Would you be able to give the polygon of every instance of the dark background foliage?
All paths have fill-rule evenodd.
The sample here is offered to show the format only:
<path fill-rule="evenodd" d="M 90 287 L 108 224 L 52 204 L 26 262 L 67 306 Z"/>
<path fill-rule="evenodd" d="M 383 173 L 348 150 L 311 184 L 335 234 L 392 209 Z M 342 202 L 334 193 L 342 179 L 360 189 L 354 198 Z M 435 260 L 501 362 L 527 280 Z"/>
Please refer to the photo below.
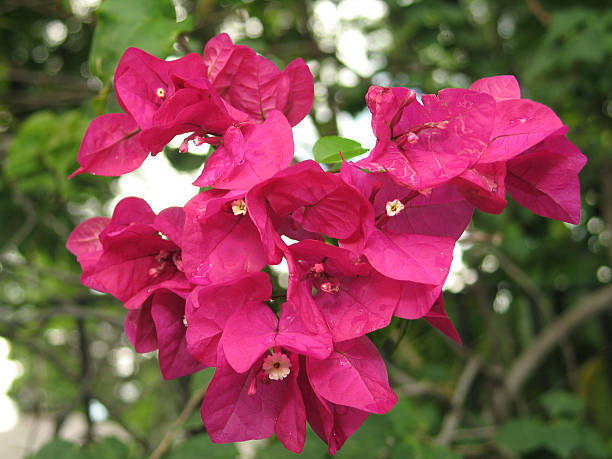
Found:
<path fill-rule="evenodd" d="M 203 43 L 221 30 L 229 30 L 235 38 L 282 66 L 302 56 L 315 72 L 316 92 L 313 120 L 320 136 L 338 134 L 338 116 L 361 113 L 369 84 L 405 86 L 431 93 L 448 86 L 466 87 L 475 79 L 496 74 L 515 74 L 526 96 L 552 107 L 570 128 L 569 137 L 590 159 L 581 176 L 583 205 L 580 225 L 571 226 L 537 217 L 512 202 L 500 217 L 478 213 L 462 242 L 464 266 L 461 282 L 445 294 L 446 305 L 465 343 L 461 348 L 420 321 L 398 321 L 373 337 L 386 357 L 393 386 L 400 396 L 398 406 L 385 416 L 372 416 L 337 455 L 341 457 L 612 457 L 612 307 L 612 55 L 612 12 L 607 1 L 529 0 L 395 0 L 364 2 L 357 1 L 105 0 L 101 3 L 79 0 L 3 0 L 0 9 L 0 335 L 10 342 L 10 359 L 20 362 L 20 375 L 10 390 L 22 416 L 32 420 L 28 439 L 16 454 L 34 454 L 38 446 L 36 422 L 51 424 L 50 438 L 68 437 L 68 422 L 76 413 L 84 422 L 74 444 L 54 439 L 34 455 L 38 458 L 107 457 L 144 457 L 155 450 L 165 458 L 234 457 L 240 453 L 234 445 L 211 445 L 202 427 L 197 406 L 199 391 L 211 377 L 211 370 L 170 382 L 163 382 L 153 355 L 134 355 L 122 333 L 123 307 L 108 295 L 95 295 L 79 284 L 79 267 L 64 247 L 68 234 L 83 218 L 105 213 L 105 204 L 117 191 L 116 179 L 83 175 L 69 181 L 66 176 L 77 167 L 76 152 L 89 121 L 98 114 L 118 110 L 111 83 L 113 69 L 127 46 L 137 46 L 161 57 L 202 51 Z M 257 444 L 257 457 L 290 456 L 274 438 Z M 179 157 L 171 149 L 166 152 L 176 168 L 192 170 L 198 167 L 203 157 Z M 304 450 L 305 457 L 326 457 L 325 445 L 311 435 Z M 347 39 L 361 52 L 361 61 L 346 53 Z"/>

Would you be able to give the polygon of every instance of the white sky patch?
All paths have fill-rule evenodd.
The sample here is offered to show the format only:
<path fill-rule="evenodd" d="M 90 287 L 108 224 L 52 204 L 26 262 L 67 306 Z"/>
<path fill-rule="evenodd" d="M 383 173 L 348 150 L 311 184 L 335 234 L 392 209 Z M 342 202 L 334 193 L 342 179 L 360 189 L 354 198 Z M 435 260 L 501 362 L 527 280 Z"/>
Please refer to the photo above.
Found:
<path fill-rule="evenodd" d="M 295 148 L 295 157 L 296 161 L 303 161 L 309 159 L 314 159 L 312 152 L 312 149 L 314 144 L 318 138 L 318 134 L 312 118 L 309 115 L 301 121 L 298 125 L 293 128 L 293 133 Z"/>
<path fill-rule="evenodd" d="M 141 167 L 135 171 L 120 177 L 116 183 L 116 195 L 107 205 L 107 214 L 111 215 L 117 203 L 122 199 L 130 196 L 139 197 L 147 201 L 154 211 L 158 213 L 165 208 L 173 206 L 184 206 L 185 203 L 199 192 L 199 188 L 191 184 L 199 176 L 199 172 L 180 172 L 174 169 L 164 154 L 160 152 L 157 156 L 147 158 Z"/>
<path fill-rule="evenodd" d="M 354 140 L 360 143 L 364 148 L 371 149 L 376 145 L 376 140 L 371 127 L 371 115 L 369 111 L 366 107 L 354 116 L 346 112 L 338 112 L 337 119 L 340 136 Z"/>
<path fill-rule="evenodd" d="M 88 409 L 89 415 L 93 422 L 101 422 L 105 421 L 108 417 L 108 411 L 106 407 L 102 403 L 97 400 L 93 399 L 90 403 Z"/>
<path fill-rule="evenodd" d="M 270 265 L 270 269 L 277 274 L 279 286 L 286 289 L 288 286 L 289 270 L 288 266 L 287 261 L 283 258 L 281 262 L 277 265 Z M 284 240 L 285 236 L 280 236 Z M 291 245 L 286 240 L 285 242 Z M 288 238 L 287 239 L 294 241 Z"/>
<path fill-rule="evenodd" d="M 17 424 L 18 418 L 18 410 L 15 403 L 7 394 L 14 380 L 22 374 L 23 368 L 19 362 L 13 361 L 8 359 L 8 355 L 10 351 L 10 343 L 5 339 L 0 336 L 0 432 L 8 432 Z"/>
<path fill-rule="evenodd" d="M 467 233 L 466 231 L 459 240 L 459 242 L 455 244 L 453 251 L 453 259 L 451 264 L 450 271 L 443 288 L 443 291 L 449 291 L 453 293 L 459 293 L 468 285 L 474 284 L 478 279 L 478 274 L 476 270 L 467 266 L 463 261 L 462 257 L 464 249 L 462 246 L 461 240 Z M 465 247 L 466 249 L 470 247 Z"/>
<path fill-rule="evenodd" d="M 388 9 L 387 5 L 383 1 L 377 0 L 342 0 L 338 6 L 337 13 L 339 17 L 345 20 L 349 20 L 363 19 L 370 23 L 379 21 L 387 15 Z"/>
<path fill-rule="evenodd" d="M 52 20 L 46 24 L 45 29 L 44 36 L 44 40 L 47 45 L 52 47 L 57 46 L 64 42 L 67 37 L 68 33 L 68 28 L 62 21 L 58 20 Z"/>
<path fill-rule="evenodd" d="M 123 346 L 113 351 L 111 356 L 114 369 L 117 375 L 123 377 L 129 377 L 134 373 L 135 369 L 135 353 L 133 349 L 127 346 Z"/>
<path fill-rule="evenodd" d="M 87 16 L 100 4 L 101 0 L 70 0 L 70 5 L 73 12 L 77 17 L 83 18 Z"/>
<path fill-rule="evenodd" d="M 368 59 L 367 52 L 367 47 L 368 43 L 366 37 L 359 29 L 353 28 L 347 28 L 340 32 L 336 41 L 337 51 L 337 57 L 345 64 L 363 77 L 369 77 L 379 68 L 372 60 Z"/>
<path fill-rule="evenodd" d="M 326 0 L 316 1 L 314 5 L 313 26 L 313 30 L 317 36 L 327 36 L 332 35 L 338 26 L 339 18 L 336 5 L 330 1 Z"/>

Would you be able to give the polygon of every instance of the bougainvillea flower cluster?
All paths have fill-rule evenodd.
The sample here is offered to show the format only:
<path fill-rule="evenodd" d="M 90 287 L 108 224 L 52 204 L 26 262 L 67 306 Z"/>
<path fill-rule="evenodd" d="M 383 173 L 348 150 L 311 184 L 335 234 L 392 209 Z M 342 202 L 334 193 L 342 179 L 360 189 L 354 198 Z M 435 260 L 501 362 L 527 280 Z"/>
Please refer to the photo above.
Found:
<path fill-rule="evenodd" d="M 334 454 L 371 413 L 382 414 L 393 408 L 397 398 L 390 386 L 384 361 L 367 334 L 388 326 L 393 316 L 409 320 L 423 319 L 453 339 L 460 339 L 445 311 L 441 291 L 450 269 L 454 245 L 469 223 L 475 208 L 497 214 L 506 206 L 506 189 L 515 200 L 539 215 L 577 224 L 580 213 L 578 173 L 587 160 L 566 138 L 567 129 L 550 108 L 521 97 L 517 80 L 511 76 L 483 78 L 467 89 L 447 89 L 418 97 L 413 89 L 371 86 L 366 96 L 377 144 L 367 157 L 332 171 L 311 160 L 292 164 L 294 151 L 292 128 L 310 112 L 314 93 L 313 76 L 300 58 L 282 70 L 247 47 L 234 44 L 225 33 L 210 39 L 202 55 L 192 54 L 167 62 L 134 48 L 127 49 L 115 72 L 114 86 L 122 113 L 106 114 L 93 120 L 78 151 L 79 173 L 119 176 L 137 169 L 149 154 L 158 154 L 177 134 L 186 136 L 179 150 L 186 153 L 192 145 L 210 144 L 212 150 L 193 186 L 205 188 L 182 208 L 172 207 L 156 215 L 142 198 L 126 198 L 117 205 L 111 218 L 97 217 L 86 220 L 75 229 L 66 244 L 83 268 L 82 284 L 115 297 L 126 307 L 125 332 L 137 352 L 158 351 L 161 374 L 168 380 L 210 367 L 217 368 L 202 404 L 202 418 L 213 443 L 266 438 L 273 434 L 293 453 L 303 450 L 307 422 Z M 275 292 L 266 268 L 284 261 L 289 269 L 288 289 Z"/>

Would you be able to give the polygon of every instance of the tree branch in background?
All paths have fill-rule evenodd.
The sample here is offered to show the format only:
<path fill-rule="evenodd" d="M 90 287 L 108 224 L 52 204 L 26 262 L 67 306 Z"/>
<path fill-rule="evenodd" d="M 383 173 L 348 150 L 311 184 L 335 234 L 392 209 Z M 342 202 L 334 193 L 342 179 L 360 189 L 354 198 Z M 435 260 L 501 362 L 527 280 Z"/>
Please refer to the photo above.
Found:
<path fill-rule="evenodd" d="M 467 363 L 457 383 L 455 391 L 452 400 L 452 410 L 445 416 L 439 435 L 435 438 L 434 443 L 445 446 L 449 444 L 453 437 L 453 433 L 458 425 L 462 415 L 463 405 L 478 374 L 481 368 L 480 359 L 472 358 Z"/>
<path fill-rule="evenodd" d="M 177 419 L 173 422 L 168 431 L 158 446 L 149 457 L 149 459 L 160 459 L 171 445 L 172 441 L 178 430 L 186 421 L 193 412 L 201 403 L 207 390 L 207 386 L 204 386 L 194 393 Z"/>
<path fill-rule="evenodd" d="M 528 296 L 535 304 L 546 323 L 552 322 L 556 317 L 553 305 L 549 299 L 539 288 L 529 275 L 524 271 L 502 252 L 490 244 L 483 244 L 486 250 L 497 257 L 501 269 L 517 284 L 523 289 Z M 577 386 L 577 372 L 576 355 L 573 347 L 568 337 L 559 342 L 567 371 L 568 382 L 574 390 Z"/>
<path fill-rule="evenodd" d="M 92 398 L 90 392 L 90 384 L 93 374 L 93 370 L 91 364 L 91 358 L 89 352 L 89 345 L 87 337 L 87 333 L 85 327 L 85 322 L 83 318 L 77 318 L 77 327 L 79 335 L 79 339 L 80 361 L 81 365 L 80 370 L 80 379 L 79 377 L 80 387 L 79 394 L 84 410 L 87 423 L 87 429 L 85 439 L 85 444 L 91 443 L 93 440 L 93 421 L 90 415 L 89 409 Z"/>
<path fill-rule="evenodd" d="M 448 395 L 435 384 L 428 382 L 416 380 L 394 365 L 388 364 L 389 373 L 391 379 L 394 383 L 393 388 L 399 395 L 407 397 L 423 396 L 424 395 L 431 396 L 447 404 L 450 402 Z"/>
<path fill-rule="evenodd" d="M 13 190 L 13 200 L 23 211 L 26 217 L 24 222 L 4 246 L 2 252 L 18 247 L 29 235 L 35 227 L 37 217 L 33 202 L 22 193 L 16 190 Z"/>
<path fill-rule="evenodd" d="M 608 233 L 608 242 L 607 246 L 608 252 L 609 263 L 612 264 L 612 163 L 609 161 L 605 161 L 601 170 L 602 173 L 601 178 L 602 187 L 601 191 L 602 207 L 602 214 L 605 224 L 605 228 Z"/>
<path fill-rule="evenodd" d="M 607 310 L 612 308 L 612 286 L 607 286 L 587 295 L 542 331 L 529 347 L 524 350 L 511 366 L 505 380 L 505 386 L 509 395 L 514 398 L 519 392 L 526 381 L 532 373 L 551 351 L 571 333 L 573 329 L 587 320 Z"/>
<path fill-rule="evenodd" d="M 148 442 L 147 439 L 136 432 L 124 421 L 122 416 L 113 403 L 112 403 L 101 394 L 97 393 L 94 398 L 104 405 L 108 412 L 110 417 L 116 422 L 138 443 L 143 447 L 146 452 L 150 451 L 151 447 Z"/>
<path fill-rule="evenodd" d="M 530 11 L 536 18 L 544 27 L 548 27 L 550 24 L 550 15 L 540 2 L 539 0 L 526 0 L 527 6 Z"/>

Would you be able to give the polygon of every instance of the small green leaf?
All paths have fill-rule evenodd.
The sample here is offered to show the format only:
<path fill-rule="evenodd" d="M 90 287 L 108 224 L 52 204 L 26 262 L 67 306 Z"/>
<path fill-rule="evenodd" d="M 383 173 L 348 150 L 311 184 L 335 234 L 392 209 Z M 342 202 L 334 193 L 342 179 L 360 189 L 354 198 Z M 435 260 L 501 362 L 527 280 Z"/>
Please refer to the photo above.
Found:
<path fill-rule="evenodd" d="M 117 439 L 118 438 L 110 437 L 109 438 L 105 438 L 95 444 L 89 445 L 86 449 L 88 459 L 111 459 L 135 457 L 130 455 L 128 446 Z"/>
<path fill-rule="evenodd" d="M 585 453 L 587 457 L 596 459 L 609 457 L 609 452 L 604 441 L 603 440 L 596 431 L 588 426 L 584 426 L 581 437 L 581 441 L 580 450 Z"/>
<path fill-rule="evenodd" d="M 55 439 L 42 446 L 35 454 L 28 457 L 31 459 L 55 459 L 59 458 L 66 459 L 78 459 L 82 457 L 82 455 L 78 446 L 72 443 L 59 439 Z"/>
<path fill-rule="evenodd" d="M 131 46 L 139 48 L 160 58 L 164 58 L 172 52 L 172 45 L 180 33 L 190 31 L 193 27 L 191 17 L 179 23 L 176 22 L 175 10 L 171 0 L 142 1 L 104 0 L 97 11 L 98 22 L 94 33 L 89 60 L 90 71 L 105 83 L 111 78 L 120 58 L 127 48 Z"/>
<path fill-rule="evenodd" d="M 509 421 L 498 430 L 496 437 L 497 442 L 514 453 L 521 454 L 536 450 L 543 446 L 544 442 L 543 439 L 547 432 L 547 426 L 539 419 L 520 418 Z"/>
<path fill-rule="evenodd" d="M 547 449 L 553 452 L 561 458 L 569 458 L 579 445 L 581 441 L 582 428 L 583 424 L 575 420 L 568 420 L 564 419 L 547 427 L 544 432 L 542 439 Z"/>
<path fill-rule="evenodd" d="M 173 167 L 177 170 L 183 172 L 193 172 L 201 169 L 207 158 L 207 156 L 185 152 L 187 153 L 181 153 L 176 149 L 165 147 L 163 151 Z"/>
<path fill-rule="evenodd" d="M 234 458 L 238 456 L 238 452 L 234 444 L 213 444 L 207 434 L 201 434 L 193 437 L 180 444 L 169 453 L 165 458 L 168 459 L 200 459 L 204 458 L 211 459 L 223 459 Z"/>
<path fill-rule="evenodd" d="M 580 413 L 584 408 L 585 402 L 578 397 L 568 392 L 562 391 L 551 391 L 544 394 L 541 398 L 542 404 L 551 418 L 559 417 L 565 415 L 570 416 L 574 416 Z"/>
<path fill-rule="evenodd" d="M 349 159 L 369 151 L 353 140 L 344 138 L 337 136 L 326 136 L 317 140 L 313 148 L 314 159 L 320 163 L 338 163 L 342 161 L 342 155 L 345 159 Z"/>

